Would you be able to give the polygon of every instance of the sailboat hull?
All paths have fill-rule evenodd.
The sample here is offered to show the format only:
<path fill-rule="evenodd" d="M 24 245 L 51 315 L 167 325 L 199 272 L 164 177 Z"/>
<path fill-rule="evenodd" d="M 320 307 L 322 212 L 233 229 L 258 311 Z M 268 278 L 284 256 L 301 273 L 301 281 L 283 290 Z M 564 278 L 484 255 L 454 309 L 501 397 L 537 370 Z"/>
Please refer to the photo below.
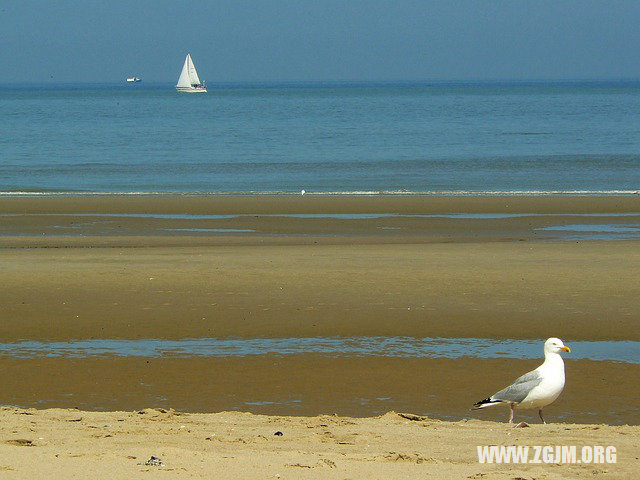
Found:
<path fill-rule="evenodd" d="M 206 87 L 199 88 L 189 87 L 176 87 L 177 92 L 190 93 L 206 93 L 207 91 Z"/>

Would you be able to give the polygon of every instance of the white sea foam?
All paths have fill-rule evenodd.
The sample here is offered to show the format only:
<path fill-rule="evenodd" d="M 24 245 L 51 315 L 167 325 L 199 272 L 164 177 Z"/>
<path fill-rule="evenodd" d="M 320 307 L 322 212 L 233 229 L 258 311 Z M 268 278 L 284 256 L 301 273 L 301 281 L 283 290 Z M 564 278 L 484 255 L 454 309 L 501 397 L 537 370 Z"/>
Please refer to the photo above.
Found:
<path fill-rule="evenodd" d="M 305 191 L 305 196 L 437 196 L 553 196 L 557 195 L 576 196 L 617 196 L 640 195 L 640 190 L 551 190 L 547 191 L 539 190 L 508 190 L 476 191 L 458 190 L 424 191 L 388 190 L 371 191 L 363 190 L 356 190 L 352 191 L 323 191 L 319 192 Z M 300 196 L 300 192 L 282 191 L 243 191 L 221 192 L 214 191 L 208 192 L 146 192 L 140 191 L 118 192 L 98 191 L 100 192 L 68 191 L 0 191 L 0 196 L 9 197 L 23 197 L 36 196 L 40 197 L 53 196 L 236 196 Z"/>

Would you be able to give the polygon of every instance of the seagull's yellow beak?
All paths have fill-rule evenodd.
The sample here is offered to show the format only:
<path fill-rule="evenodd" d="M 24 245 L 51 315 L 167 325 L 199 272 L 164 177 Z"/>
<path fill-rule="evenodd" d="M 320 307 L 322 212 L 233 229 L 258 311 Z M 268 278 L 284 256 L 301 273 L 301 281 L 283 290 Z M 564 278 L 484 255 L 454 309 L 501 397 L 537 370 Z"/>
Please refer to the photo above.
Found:
<path fill-rule="evenodd" d="M 571 349 L 567 346 L 563 346 L 562 348 L 561 346 L 561 350 L 562 350 L 569 353 L 571 352 Z"/>

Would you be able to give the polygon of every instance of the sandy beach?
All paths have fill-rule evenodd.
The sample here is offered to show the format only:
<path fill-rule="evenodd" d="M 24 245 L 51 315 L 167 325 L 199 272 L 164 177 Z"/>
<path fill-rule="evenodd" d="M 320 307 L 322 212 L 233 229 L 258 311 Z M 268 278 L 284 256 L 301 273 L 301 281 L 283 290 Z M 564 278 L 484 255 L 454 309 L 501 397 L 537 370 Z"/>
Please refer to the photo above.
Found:
<path fill-rule="evenodd" d="M 187 414 L 166 410 L 148 409 L 135 412 L 98 413 L 73 410 L 26 410 L 5 408 L 0 411 L 3 433 L 0 443 L 0 475 L 6 479 L 48 478 L 84 478 L 89 471 L 93 477 L 118 479 L 159 477 L 166 478 L 328 479 L 363 478 L 449 479 L 470 478 L 508 479 L 525 478 L 563 479 L 568 478 L 632 478 L 640 466 L 637 447 L 638 427 L 621 426 L 560 424 L 538 425 L 517 429 L 487 421 L 447 422 L 390 412 L 380 417 L 358 419 L 328 415 L 309 417 L 258 416 L 246 413 Z M 477 445 L 528 446 L 532 452 L 526 458 L 535 462 L 534 446 L 575 446 L 577 463 L 585 446 L 615 446 L 616 452 L 615 463 L 566 464 L 541 456 L 536 464 L 479 464 Z"/>
<path fill-rule="evenodd" d="M 421 337 L 515 339 L 542 339 L 555 335 L 567 341 L 640 341 L 640 240 L 635 235 L 605 238 L 580 236 L 563 228 L 572 224 L 634 229 L 640 218 L 640 196 L 592 197 L 214 196 L 90 196 L 10 197 L 0 199 L 1 342 L 213 338 Z M 514 430 L 505 427 L 506 408 L 469 413 L 470 405 L 539 363 L 538 359 L 496 358 L 418 358 L 385 356 L 278 355 L 274 354 L 237 357 L 45 356 L 17 357 L 0 353 L 1 405 L 11 405 L 0 412 L 5 428 L 1 468 L 6 478 L 35 478 L 41 465 L 70 475 L 89 468 L 100 477 L 129 478 L 159 469 L 167 478 L 209 477 L 214 470 L 223 478 L 425 478 L 591 477 L 605 472 L 618 479 L 637 469 L 640 364 L 566 358 L 567 385 L 561 398 L 545 410 L 550 425 Z M 476 444 L 616 445 L 620 453 L 617 465 L 573 465 L 488 466 L 477 464 Z M 385 413 L 394 410 L 429 417 L 415 421 Z M 152 455 L 162 458 L 163 467 L 140 465 Z M 517 412 L 520 419 L 536 423 L 535 412 Z M 133 413 L 152 406 L 167 410 Z"/>

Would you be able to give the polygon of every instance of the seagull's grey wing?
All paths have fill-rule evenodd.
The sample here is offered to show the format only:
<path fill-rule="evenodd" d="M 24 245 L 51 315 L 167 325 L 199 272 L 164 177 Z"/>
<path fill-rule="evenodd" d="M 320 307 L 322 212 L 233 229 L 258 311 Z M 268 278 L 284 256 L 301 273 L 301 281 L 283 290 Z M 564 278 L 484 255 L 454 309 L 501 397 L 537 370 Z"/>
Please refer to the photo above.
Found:
<path fill-rule="evenodd" d="M 509 386 L 493 395 L 492 395 L 491 400 L 513 403 L 519 403 L 523 401 L 532 389 L 541 383 L 542 377 L 538 371 L 534 370 L 523 375 L 517 379 Z"/>

